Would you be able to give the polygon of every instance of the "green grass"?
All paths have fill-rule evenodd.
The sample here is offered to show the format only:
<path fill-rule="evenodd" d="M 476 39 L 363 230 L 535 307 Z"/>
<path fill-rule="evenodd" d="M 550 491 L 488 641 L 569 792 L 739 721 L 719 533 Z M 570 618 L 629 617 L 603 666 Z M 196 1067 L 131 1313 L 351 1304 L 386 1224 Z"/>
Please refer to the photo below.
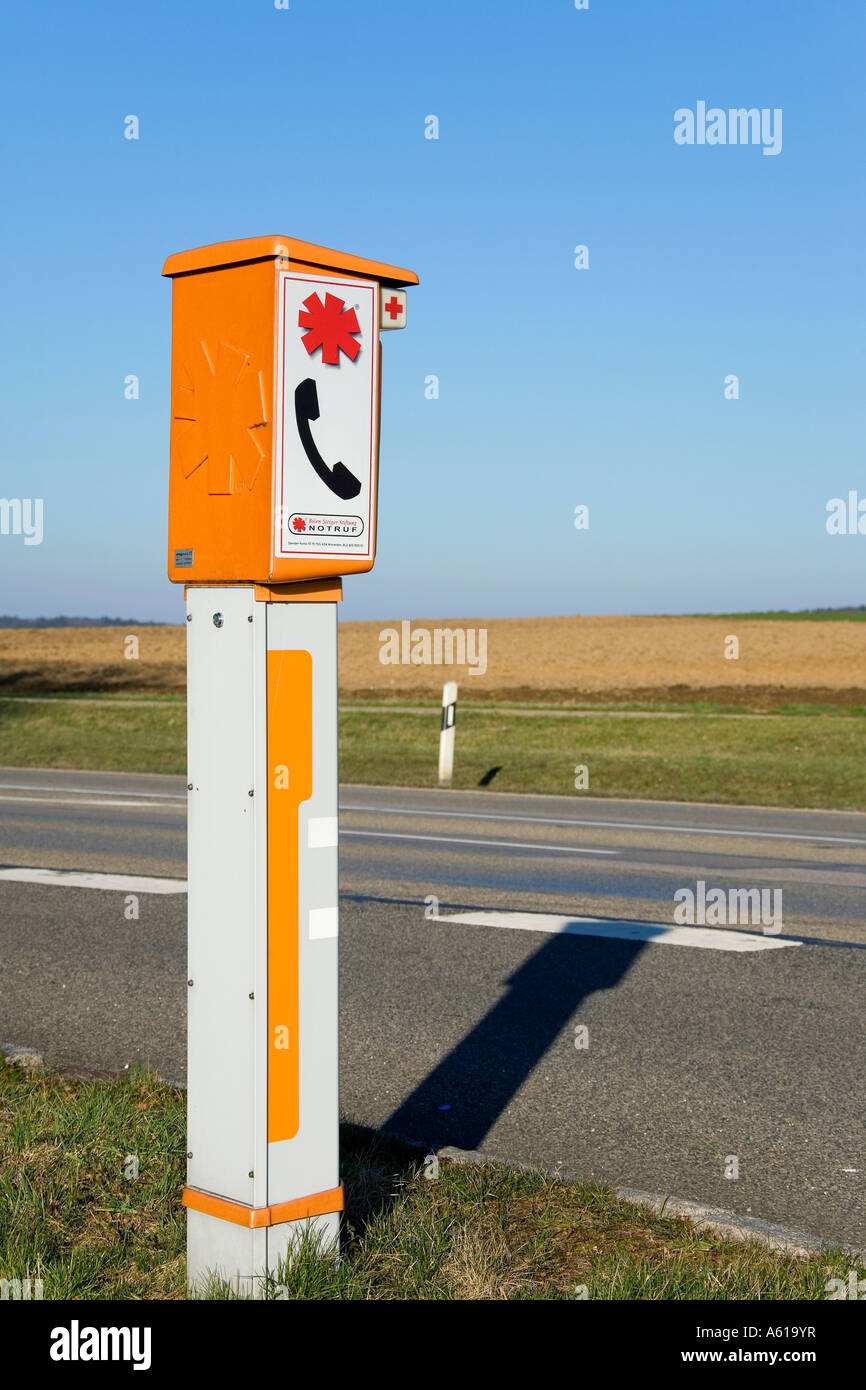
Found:
<path fill-rule="evenodd" d="M 839 1251 L 803 1259 L 702 1232 L 683 1219 L 666 1218 L 619 1200 L 610 1190 L 496 1164 L 463 1164 L 440 1159 L 437 1177 L 420 1153 L 350 1125 L 341 1134 L 346 1206 L 340 1263 L 308 1241 L 288 1269 L 279 1270 L 266 1296 L 283 1299 L 397 1300 L 648 1299 L 824 1299 L 829 1277 L 847 1278 L 851 1258 Z M 25 1073 L 0 1064 L 0 1278 L 42 1280 L 44 1299 L 181 1299 L 185 1296 L 184 1213 L 180 1200 L 184 1179 L 184 1093 L 141 1074 L 115 1080 L 77 1080 Z M 214 1283 L 208 1296 L 226 1299 L 236 1296 L 229 1286 Z M 138 1158 L 138 1178 L 126 1177 L 131 1155 Z"/>
<path fill-rule="evenodd" d="M 681 718 L 626 718 L 594 713 L 578 718 L 458 708 L 454 787 L 473 788 L 496 767 L 500 768 L 487 784 L 496 791 L 550 793 L 576 796 L 574 767 L 588 767 L 588 795 L 842 809 L 866 809 L 863 769 L 866 752 L 866 719 L 841 715 L 797 715 L 744 718 L 691 714 Z M 388 714 L 356 709 L 341 712 L 340 774 L 343 781 L 423 787 L 437 785 L 438 712 Z"/>
<path fill-rule="evenodd" d="M 167 699 L 163 702 L 120 705 L 112 699 L 95 698 L 77 703 L 73 699 L 49 698 L 35 702 L 13 699 L 0 701 L 0 764 L 7 766 L 69 768 L 134 772 L 184 773 L 186 769 L 186 700 Z"/>
<path fill-rule="evenodd" d="M 574 786 L 574 766 L 588 767 L 589 795 L 856 810 L 866 809 L 863 768 L 866 763 L 866 717 L 854 710 L 817 711 L 801 706 L 788 713 L 733 717 L 714 710 L 691 709 L 676 718 L 593 710 L 579 717 L 551 711 L 464 705 L 458 711 L 454 787 L 475 788 L 495 769 L 487 784 L 492 790 L 579 795 Z M 112 700 L 78 703 L 56 699 L 42 703 L 0 701 L 0 764 L 9 765 L 171 773 L 185 773 L 185 706 L 178 700 L 121 706 Z M 340 772 L 343 782 L 426 787 L 437 784 L 439 710 L 435 707 L 404 710 L 354 703 L 340 710 Z"/>
<path fill-rule="evenodd" d="M 75 1081 L 27 1075 L 4 1063 L 0 1069 L 0 1278 L 42 1279 L 45 1299 L 178 1298 L 184 1282 L 185 1237 L 180 1195 L 182 1188 L 185 1118 L 181 1094 L 140 1075 L 117 1083 Z M 138 1158 L 138 1179 L 124 1176 L 132 1158 Z"/>

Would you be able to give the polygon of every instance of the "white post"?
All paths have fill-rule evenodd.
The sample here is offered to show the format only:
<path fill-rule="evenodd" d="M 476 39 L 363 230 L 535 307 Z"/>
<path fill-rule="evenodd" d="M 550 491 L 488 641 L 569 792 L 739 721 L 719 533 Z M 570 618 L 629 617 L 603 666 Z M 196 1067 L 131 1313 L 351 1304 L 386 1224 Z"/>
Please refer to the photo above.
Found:
<path fill-rule="evenodd" d="M 188 1140 L 188 1283 L 199 1290 L 215 1272 L 249 1294 L 262 1296 L 265 1273 L 273 1276 L 299 1234 L 308 1227 L 330 1246 L 337 1241 L 342 1195 L 339 1185 L 338 1127 L 336 602 L 257 601 L 253 586 L 191 587 L 188 592 L 189 923 Z"/>
<path fill-rule="evenodd" d="M 454 755 L 457 691 L 458 687 L 456 681 L 449 681 L 443 686 L 439 762 L 439 785 L 450 783 L 452 778 Z"/>

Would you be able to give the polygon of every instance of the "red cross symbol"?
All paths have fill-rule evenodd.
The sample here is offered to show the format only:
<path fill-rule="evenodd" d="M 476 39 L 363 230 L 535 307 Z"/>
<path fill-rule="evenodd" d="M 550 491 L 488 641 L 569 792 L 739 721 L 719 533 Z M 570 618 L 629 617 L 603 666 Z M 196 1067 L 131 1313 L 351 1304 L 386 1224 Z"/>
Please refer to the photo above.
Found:
<path fill-rule="evenodd" d="M 390 316 L 393 322 L 403 313 L 403 306 L 393 294 L 391 300 L 384 305 L 384 309 Z"/>

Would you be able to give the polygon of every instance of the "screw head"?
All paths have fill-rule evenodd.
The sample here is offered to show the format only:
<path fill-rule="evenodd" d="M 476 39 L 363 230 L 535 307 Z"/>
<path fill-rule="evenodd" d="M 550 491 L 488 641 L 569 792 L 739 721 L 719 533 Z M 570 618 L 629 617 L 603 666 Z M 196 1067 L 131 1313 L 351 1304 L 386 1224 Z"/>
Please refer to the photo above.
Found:
<path fill-rule="evenodd" d="M 192 616 L 191 614 L 187 614 L 186 619 L 187 623 L 192 621 Z"/>
<path fill-rule="evenodd" d="M 248 793 L 249 798 L 254 796 L 254 789 L 250 789 Z"/>
<path fill-rule="evenodd" d="M 248 996 L 250 1000 L 254 1000 L 255 997 L 254 992 L 250 992 Z"/>
<path fill-rule="evenodd" d="M 187 790 L 192 790 L 193 788 L 193 784 L 188 782 L 187 786 Z"/>
<path fill-rule="evenodd" d="M 217 612 L 213 614 L 212 622 L 216 628 L 221 628 L 224 623 L 224 618 L 222 612 Z"/>
<path fill-rule="evenodd" d="M 252 615 L 248 615 L 248 622 L 251 623 L 253 622 L 253 617 Z"/>
<path fill-rule="evenodd" d="M 192 987 L 194 983 L 193 979 L 189 978 L 191 979 L 188 979 L 187 983 L 189 987 Z"/>
<path fill-rule="evenodd" d="M 248 1173 L 248 1178 L 253 1179 L 255 1175 L 253 1170 Z"/>
<path fill-rule="evenodd" d="M 191 1151 L 187 1153 L 187 1159 L 192 1159 L 193 1155 L 192 1151 Z"/>

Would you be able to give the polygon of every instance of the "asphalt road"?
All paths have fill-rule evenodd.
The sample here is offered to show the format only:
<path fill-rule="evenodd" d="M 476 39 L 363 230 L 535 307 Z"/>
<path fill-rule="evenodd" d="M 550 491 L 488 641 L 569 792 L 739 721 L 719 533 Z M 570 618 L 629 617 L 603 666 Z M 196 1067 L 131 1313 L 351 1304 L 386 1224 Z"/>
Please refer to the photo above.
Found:
<path fill-rule="evenodd" d="M 634 1188 L 669 1193 L 866 1247 L 862 1018 L 866 969 L 866 815 L 734 807 L 349 787 L 341 792 L 342 1107 L 345 1117 L 438 1146 L 453 1144 Z M 184 1078 L 185 900 L 183 893 L 140 893 L 138 920 L 124 917 L 125 893 L 4 879 L 13 866 L 176 878 L 184 877 L 186 790 L 180 778 L 0 769 L 0 928 L 3 960 L 0 1041 L 35 1045 L 51 1064 L 117 1069 L 140 1059 L 174 1081 Z M 712 887 L 781 889 L 783 910 L 780 934 L 766 937 L 758 924 L 728 923 L 736 945 L 758 935 L 772 950 L 699 949 L 634 925 L 673 923 L 674 892 L 702 881 Z M 560 932 L 549 916 L 593 919 Z M 480 921 L 448 921 L 481 910 L 493 915 Z"/>

